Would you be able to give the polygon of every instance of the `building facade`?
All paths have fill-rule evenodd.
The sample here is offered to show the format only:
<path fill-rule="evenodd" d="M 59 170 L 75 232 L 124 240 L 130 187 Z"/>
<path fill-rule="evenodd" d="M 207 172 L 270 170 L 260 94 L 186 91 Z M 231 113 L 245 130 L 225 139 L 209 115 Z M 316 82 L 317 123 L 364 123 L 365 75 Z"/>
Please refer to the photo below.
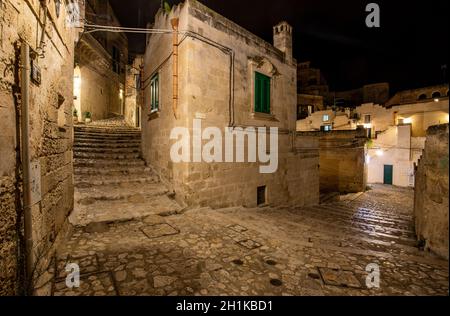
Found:
<path fill-rule="evenodd" d="M 178 39 L 172 34 L 154 34 L 149 38 L 144 61 L 144 86 L 143 137 L 143 155 L 148 164 L 152 166 L 171 184 L 179 199 L 190 205 L 208 205 L 214 207 L 223 207 L 237 205 L 255 206 L 261 204 L 278 204 L 291 202 L 304 205 L 317 203 L 319 198 L 318 154 L 301 154 L 297 149 L 295 125 L 297 96 L 296 74 L 296 62 L 292 56 L 292 28 L 285 22 L 274 27 L 274 46 L 264 41 L 196 1 L 187 0 L 167 14 L 160 10 L 156 17 L 154 29 L 168 30 L 179 27 L 180 35 Z M 277 128 L 276 137 L 278 144 L 278 161 L 276 171 L 272 173 L 261 173 L 260 164 L 251 161 L 247 153 L 243 162 L 218 162 L 220 154 L 208 164 L 192 154 L 183 161 L 175 162 L 170 158 L 171 147 L 175 142 L 169 138 L 175 128 L 180 128 L 192 135 L 201 135 L 198 126 L 194 126 L 194 120 L 205 130 L 216 128 L 239 134 L 247 139 L 245 143 L 232 142 L 232 161 L 238 161 L 236 151 L 250 148 L 248 139 L 255 139 L 258 128 Z M 196 147 L 207 143 L 204 138 L 200 143 L 185 145 L 194 152 Z M 214 154 L 222 149 L 215 147 Z"/>
<path fill-rule="evenodd" d="M 368 167 L 368 182 L 389 184 L 406 187 L 414 185 L 414 168 L 422 154 L 424 148 L 426 132 L 430 126 L 449 123 L 448 84 L 419 89 L 404 91 L 397 93 L 385 104 L 365 103 L 353 109 L 335 110 L 330 109 L 314 112 L 307 118 L 297 121 L 297 131 L 310 131 L 353 130 L 359 126 L 365 128 L 368 141 L 367 163 Z"/>
<path fill-rule="evenodd" d="M 69 228 L 67 217 L 73 207 L 72 127 L 74 48 L 84 12 L 83 2 L 12 0 L 2 0 L 0 4 L 0 73 L 0 116 L 3 121 L 3 130 L 0 136 L 0 241 L 0 295 L 31 294 L 30 288 L 48 289 L 50 278 L 46 272 L 50 264 L 56 246 L 64 237 Z"/>
<path fill-rule="evenodd" d="M 86 31 L 78 42 L 75 53 L 74 85 L 75 95 L 75 100 L 74 104 L 78 121 L 85 121 L 87 113 L 92 120 L 100 120 L 112 116 L 125 114 L 126 74 L 128 59 L 128 40 L 124 33 L 99 31 L 90 33 Z M 121 26 L 107 0 L 86 0 L 86 22 L 91 25 L 112 26 Z"/>

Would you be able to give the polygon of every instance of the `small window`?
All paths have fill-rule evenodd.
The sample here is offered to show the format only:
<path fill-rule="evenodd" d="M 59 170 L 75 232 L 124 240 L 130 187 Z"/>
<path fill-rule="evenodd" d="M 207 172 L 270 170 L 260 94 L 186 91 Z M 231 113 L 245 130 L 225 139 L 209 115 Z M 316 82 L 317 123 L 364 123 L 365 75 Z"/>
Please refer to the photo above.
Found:
<path fill-rule="evenodd" d="M 267 204 L 266 203 L 266 186 L 261 186 L 257 188 L 257 204 L 258 206 Z"/>
<path fill-rule="evenodd" d="M 418 100 L 423 100 L 427 99 L 427 98 L 426 94 L 421 94 L 420 96 L 419 94 Z"/>
<path fill-rule="evenodd" d="M 141 86 L 141 79 L 140 74 L 135 74 L 135 86 L 136 90 L 140 90 Z"/>
<path fill-rule="evenodd" d="M 434 92 L 432 95 L 432 99 L 437 99 L 441 97 L 441 93 L 439 92 Z"/>
<path fill-rule="evenodd" d="M 329 132 L 332 131 L 332 125 L 324 125 L 323 129 L 325 132 Z"/>
<path fill-rule="evenodd" d="M 159 110 L 159 74 L 156 74 L 156 75 L 152 77 L 150 84 L 151 108 L 151 112 L 155 112 Z"/>
<path fill-rule="evenodd" d="M 328 122 L 329 120 L 329 115 L 323 115 L 323 122 Z"/>
<path fill-rule="evenodd" d="M 271 85 L 271 78 L 258 72 L 255 72 L 255 112 L 269 114 L 271 113 L 270 104 L 271 93 L 270 89 Z"/>
<path fill-rule="evenodd" d="M 366 124 L 370 124 L 371 122 L 371 115 L 365 115 L 364 122 Z"/>

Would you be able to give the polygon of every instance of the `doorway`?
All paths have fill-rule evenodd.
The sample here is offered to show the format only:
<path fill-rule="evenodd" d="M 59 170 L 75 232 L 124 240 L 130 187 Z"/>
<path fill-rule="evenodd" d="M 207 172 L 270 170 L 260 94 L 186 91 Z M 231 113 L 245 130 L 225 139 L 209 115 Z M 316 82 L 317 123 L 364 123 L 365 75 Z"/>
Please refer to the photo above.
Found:
<path fill-rule="evenodd" d="M 389 185 L 393 185 L 393 165 L 384 165 L 384 184 Z"/>

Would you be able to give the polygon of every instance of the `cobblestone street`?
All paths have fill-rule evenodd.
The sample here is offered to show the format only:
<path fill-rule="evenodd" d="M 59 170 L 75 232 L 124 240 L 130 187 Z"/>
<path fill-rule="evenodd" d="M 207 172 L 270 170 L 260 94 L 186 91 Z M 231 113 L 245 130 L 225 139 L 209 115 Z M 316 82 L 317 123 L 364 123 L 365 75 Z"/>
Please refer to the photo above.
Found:
<path fill-rule="evenodd" d="M 66 295 L 448 295 L 448 262 L 417 249 L 413 228 L 412 212 L 413 190 L 376 185 L 367 193 L 342 197 L 340 202 L 312 207 L 302 208 L 289 207 L 237 208 L 214 210 L 207 208 L 187 211 L 183 214 L 166 217 L 151 215 L 141 220 L 110 224 L 98 224 L 84 228 L 76 228 L 70 240 L 58 252 L 56 268 L 58 277 L 53 282 L 52 295 Z M 79 263 L 81 270 L 81 287 L 72 289 L 66 288 L 66 263 Z M 372 263 L 378 264 L 380 268 L 380 288 L 367 289 L 366 284 L 366 266 Z"/>

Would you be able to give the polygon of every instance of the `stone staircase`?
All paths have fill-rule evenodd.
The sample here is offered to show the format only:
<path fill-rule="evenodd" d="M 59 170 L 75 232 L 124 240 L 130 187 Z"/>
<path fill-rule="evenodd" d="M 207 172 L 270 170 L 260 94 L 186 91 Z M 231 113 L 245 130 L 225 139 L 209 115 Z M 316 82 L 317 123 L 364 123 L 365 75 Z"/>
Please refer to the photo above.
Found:
<path fill-rule="evenodd" d="M 74 167 L 75 201 L 74 210 L 70 217 L 71 223 L 77 226 L 86 226 L 93 223 L 107 223 L 133 220 L 156 214 L 164 215 L 169 214 L 175 214 L 181 211 L 181 207 L 172 199 L 169 191 L 154 172 L 146 166 L 144 161 L 141 157 L 141 135 L 139 130 L 122 124 L 118 124 L 116 119 L 111 125 L 107 119 L 103 124 L 97 122 L 95 125 L 78 125 L 74 127 Z"/>

